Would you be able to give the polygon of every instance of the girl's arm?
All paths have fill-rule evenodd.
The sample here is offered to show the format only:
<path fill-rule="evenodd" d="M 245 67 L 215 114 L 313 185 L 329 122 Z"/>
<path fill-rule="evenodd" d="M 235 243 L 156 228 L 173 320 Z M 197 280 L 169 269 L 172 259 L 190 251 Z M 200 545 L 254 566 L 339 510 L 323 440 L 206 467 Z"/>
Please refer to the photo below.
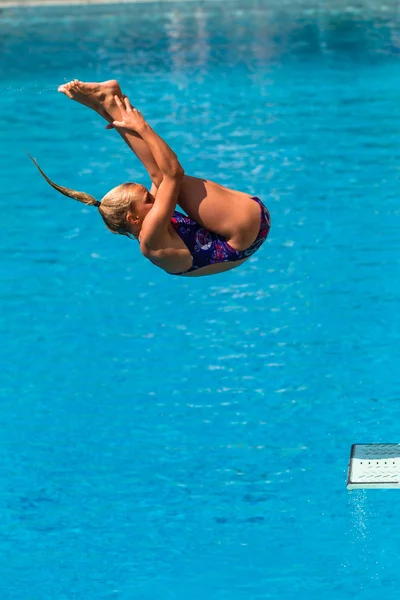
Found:
<path fill-rule="evenodd" d="M 178 198 L 181 182 L 184 175 L 184 171 L 175 154 L 164 140 L 153 130 L 140 113 L 130 105 L 129 99 L 125 96 L 123 104 L 119 98 L 115 97 L 116 102 L 121 111 L 122 121 L 114 121 L 113 125 L 118 129 L 137 132 L 148 146 L 162 174 L 163 178 L 159 186 L 153 207 L 144 221 L 141 234 L 141 240 L 147 247 L 155 249 L 159 241 L 164 238 L 174 212 Z"/>
<path fill-rule="evenodd" d="M 183 171 L 176 155 L 168 145 L 150 126 L 139 111 L 131 106 L 129 99 L 125 95 L 123 104 L 119 97 L 115 95 L 115 101 L 122 115 L 122 121 L 113 121 L 112 125 L 118 130 L 140 136 L 147 144 L 163 176 L 175 176 L 177 172 Z"/>

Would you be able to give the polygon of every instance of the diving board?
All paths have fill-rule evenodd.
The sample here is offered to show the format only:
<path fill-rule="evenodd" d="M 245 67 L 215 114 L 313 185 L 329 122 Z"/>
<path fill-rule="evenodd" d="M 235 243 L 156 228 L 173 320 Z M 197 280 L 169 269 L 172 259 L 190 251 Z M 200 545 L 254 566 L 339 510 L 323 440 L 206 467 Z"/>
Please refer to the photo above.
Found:
<path fill-rule="evenodd" d="M 354 444 L 351 448 L 351 452 L 348 471 L 347 489 L 367 489 L 400 488 L 400 444 Z"/>

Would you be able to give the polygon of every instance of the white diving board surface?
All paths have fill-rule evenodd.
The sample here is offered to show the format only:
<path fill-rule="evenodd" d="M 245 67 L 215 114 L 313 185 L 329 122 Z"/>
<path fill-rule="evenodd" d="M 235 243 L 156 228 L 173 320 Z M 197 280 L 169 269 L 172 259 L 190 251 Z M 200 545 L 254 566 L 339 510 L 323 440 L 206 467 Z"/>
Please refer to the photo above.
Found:
<path fill-rule="evenodd" d="M 354 444 L 351 449 L 348 471 L 347 489 L 367 489 L 400 488 L 400 444 Z"/>

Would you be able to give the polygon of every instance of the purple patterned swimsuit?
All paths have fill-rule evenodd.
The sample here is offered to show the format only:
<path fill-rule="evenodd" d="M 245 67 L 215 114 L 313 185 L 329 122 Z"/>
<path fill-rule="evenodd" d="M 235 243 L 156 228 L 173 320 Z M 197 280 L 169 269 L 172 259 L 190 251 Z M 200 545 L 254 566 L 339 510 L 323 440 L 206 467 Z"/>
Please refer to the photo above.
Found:
<path fill-rule="evenodd" d="M 251 197 L 260 205 L 260 229 L 257 238 L 250 247 L 242 251 L 238 251 L 232 248 L 228 243 L 225 238 L 202 228 L 197 222 L 175 210 L 171 223 L 191 253 L 193 260 L 192 267 L 181 273 L 171 273 L 175 275 L 182 275 L 212 264 L 227 262 L 235 262 L 249 257 L 255 253 L 261 246 L 267 237 L 270 229 L 270 216 L 268 211 L 258 197 Z"/>

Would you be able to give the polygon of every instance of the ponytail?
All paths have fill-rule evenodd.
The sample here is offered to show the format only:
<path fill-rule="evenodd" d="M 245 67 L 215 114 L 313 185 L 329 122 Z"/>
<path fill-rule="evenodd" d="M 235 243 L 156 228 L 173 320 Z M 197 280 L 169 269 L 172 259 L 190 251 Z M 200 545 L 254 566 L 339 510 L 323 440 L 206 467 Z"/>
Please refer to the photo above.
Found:
<path fill-rule="evenodd" d="M 86 205 L 99 207 L 102 204 L 92 196 L 86 193 L 73 190 L 59 185 L 50 180 L 40 167 L 37 162 L 32 156 L 28 154 L 31 159 L 41 174 L 48 183 L 55 189 L 62 194 L 68 197 L 72 198 L 85 204 Z"/>

